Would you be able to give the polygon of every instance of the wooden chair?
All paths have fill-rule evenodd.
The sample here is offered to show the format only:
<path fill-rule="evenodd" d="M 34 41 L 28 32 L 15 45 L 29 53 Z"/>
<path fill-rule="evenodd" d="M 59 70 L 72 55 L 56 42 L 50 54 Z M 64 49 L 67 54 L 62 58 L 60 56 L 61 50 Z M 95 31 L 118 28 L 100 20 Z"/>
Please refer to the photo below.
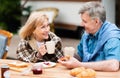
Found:
<path fill-rule="evenodd" d="M 13 36 L 14 35 L 10 32 L 5 30 L 0 29 L 0 35 L 1 35 L 7 38 L 6 47 L 6 51 L 5 49 L 6 53 L 5 51 L 2 57 L 2 59 L 6 59 L 7 57 L 7 55 L 8 49 L 10 45 L 11 39 Z"/>
<path fill-rule="evenodd" d="M 54 7 L 44 7 L 46 8 L 41 8 L 36 10 L 36 11 L 40 11 L 43 12 L 48 16 L 50 24 L 50 29 L 53 33 L 54 32 L 56 31 L 53 29 L 55 29 L 54 25 L 54 21 L 55 19 L 58 15 L 59 9 L 58 9 Z"/>

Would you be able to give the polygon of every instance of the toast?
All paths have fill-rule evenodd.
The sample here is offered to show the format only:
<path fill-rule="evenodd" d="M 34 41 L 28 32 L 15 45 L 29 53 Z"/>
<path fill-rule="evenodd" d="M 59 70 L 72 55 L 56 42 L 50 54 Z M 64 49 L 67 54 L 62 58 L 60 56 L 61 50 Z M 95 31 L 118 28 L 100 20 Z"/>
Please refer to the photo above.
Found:
<path fill-rule="evenodd" d="M 23 68 L 28 67 L 28 63 L 22 62 L 15 62 L 7 64 L 11 67 L 18 68 Z"/>

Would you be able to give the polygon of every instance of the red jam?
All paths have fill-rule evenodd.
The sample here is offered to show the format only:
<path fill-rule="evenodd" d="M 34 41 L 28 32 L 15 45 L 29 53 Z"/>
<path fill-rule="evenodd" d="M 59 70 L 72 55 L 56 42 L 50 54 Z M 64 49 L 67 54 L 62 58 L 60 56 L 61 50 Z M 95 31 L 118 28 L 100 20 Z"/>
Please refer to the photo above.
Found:
<path fill-rule="evenodd" d="M 44 62 L 45 65 L 50 65 L 50 63 L 48 62 Z"/>
<path fill-rule="evenodd" d="M 35 74 L 42 74 L 42 69 L 32 69 L 34 75 Z"/>

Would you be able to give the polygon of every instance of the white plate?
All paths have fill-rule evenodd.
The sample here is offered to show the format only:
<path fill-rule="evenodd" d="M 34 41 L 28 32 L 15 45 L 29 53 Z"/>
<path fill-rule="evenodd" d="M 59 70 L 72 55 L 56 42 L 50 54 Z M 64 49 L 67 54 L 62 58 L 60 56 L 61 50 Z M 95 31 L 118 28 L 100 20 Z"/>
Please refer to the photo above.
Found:
<path fill-rule="evenodd" d="M 48 68 L 56 66 L 56 64 L 57 63 L 53 62 L 47 61 L 49 62 L 40 62 L 36 64 L 42 64 L 43 68 Z"/>

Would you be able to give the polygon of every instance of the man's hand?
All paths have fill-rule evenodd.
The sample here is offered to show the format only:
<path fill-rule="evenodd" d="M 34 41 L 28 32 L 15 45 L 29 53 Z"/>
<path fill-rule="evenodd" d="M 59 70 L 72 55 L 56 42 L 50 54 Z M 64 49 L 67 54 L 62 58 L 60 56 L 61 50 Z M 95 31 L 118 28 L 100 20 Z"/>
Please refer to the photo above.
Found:
<path fill-rule="evenodd" d="M 75 57 L 70 57 L 70 59 L 65 61 L 59 59 L 58 62 L 64 66 L 66 66 L 68 68 L 72 68 L 79 67 L 81 62 L 74 58 Z"/>

